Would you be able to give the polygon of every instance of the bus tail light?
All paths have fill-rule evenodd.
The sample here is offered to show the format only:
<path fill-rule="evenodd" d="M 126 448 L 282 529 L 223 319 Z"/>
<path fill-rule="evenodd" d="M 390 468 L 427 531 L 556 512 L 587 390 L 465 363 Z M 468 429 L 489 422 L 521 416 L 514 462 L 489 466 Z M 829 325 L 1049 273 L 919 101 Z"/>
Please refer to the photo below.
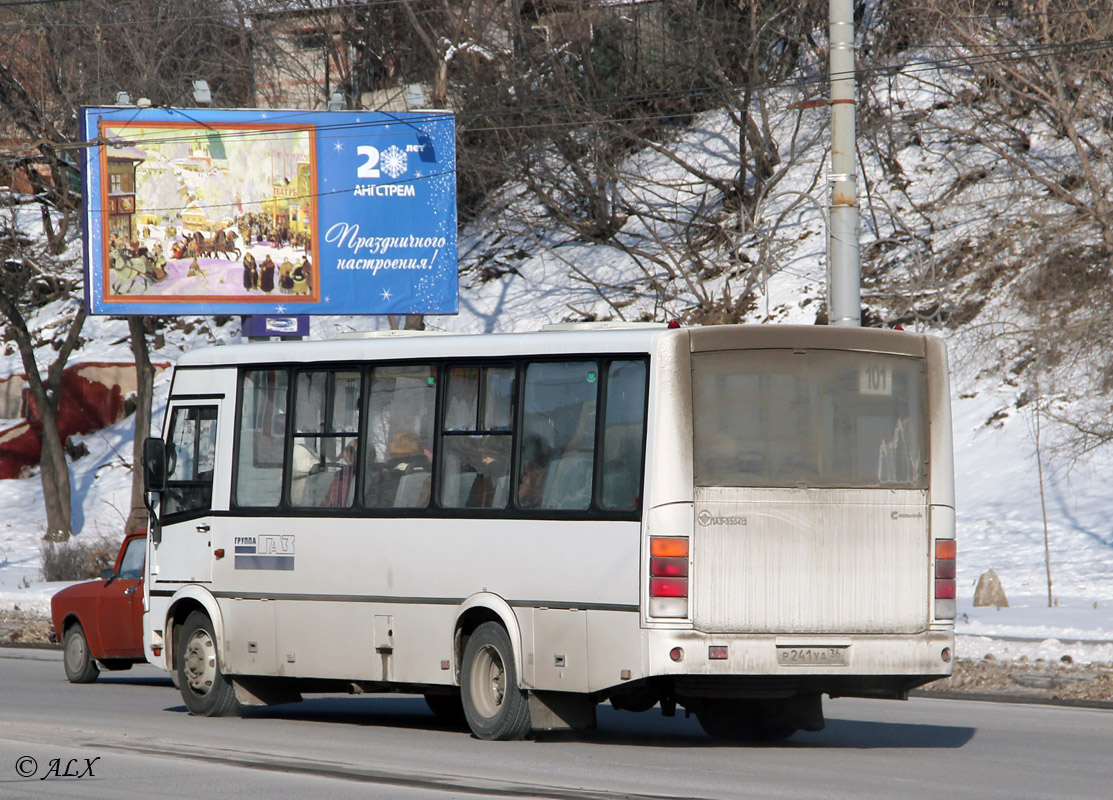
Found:
<path fill-rule="evenodd" d="M 687 558 L 675 558 L 651 557 L 650 562 L 650 573 L 651 577 L 669 578 L 676 578 L 687 577 L 688 573 L 688 562 Z"/>
<path fill-rule="evenodd" d="M 650 537 L 649 582 L 649 615 L 654 617 L 685 618 L 688 614 L 688 568 L 689 540 L 685 537 Z"/>
<path fill-rule="evenodd" d="M 653 557 L 682 557 L 686 558 L 689 554 L 689 542 L 687 537 L 650 537 L 650 555 Z"/>
<path fill-rule="evenodd" d="M 954 619 L 956 615 L 956 559 L 957 551 L 955 539 L 937 539 L 935 543 L 934 579 L 935 583 L 935 618 L 940 619 Z"/>
<path fill-rule="evenodd" d="M 687 579 L 661 578 L 651 578 L 650 583 L 650 597 L 687 598 L 688 592 Z"/>

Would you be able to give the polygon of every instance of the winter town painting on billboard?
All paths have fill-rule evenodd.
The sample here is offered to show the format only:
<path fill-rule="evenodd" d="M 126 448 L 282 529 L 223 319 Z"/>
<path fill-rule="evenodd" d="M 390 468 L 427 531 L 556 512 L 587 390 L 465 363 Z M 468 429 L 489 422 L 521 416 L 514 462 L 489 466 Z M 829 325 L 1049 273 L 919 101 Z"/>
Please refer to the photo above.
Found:
<path fill-rule="evenodd" d="M 445 112 L 400 113 L 112 108 L 83 109 L 87 151 L 84 171 L 86 304 L 93 314 L 361 314 L 456 313 L 457 304 L 454 120 Z"/>

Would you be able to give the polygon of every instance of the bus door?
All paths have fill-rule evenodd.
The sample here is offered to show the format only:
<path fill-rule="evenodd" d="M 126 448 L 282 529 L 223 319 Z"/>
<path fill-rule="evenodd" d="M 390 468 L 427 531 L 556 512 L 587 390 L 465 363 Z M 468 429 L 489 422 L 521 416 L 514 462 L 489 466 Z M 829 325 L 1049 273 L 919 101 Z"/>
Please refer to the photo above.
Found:
<path fill-rule="evenodd" d="M 166 490 L 161 493 L 159 512 L 162 540 L 152 547 L 151 582 L 210 582 L 212 571 L 212 507 L 214 476 L 217 466 L 217 430 L 219 414 L 219 401 L 171 402 L 165 442 L 167 466 Z"/>

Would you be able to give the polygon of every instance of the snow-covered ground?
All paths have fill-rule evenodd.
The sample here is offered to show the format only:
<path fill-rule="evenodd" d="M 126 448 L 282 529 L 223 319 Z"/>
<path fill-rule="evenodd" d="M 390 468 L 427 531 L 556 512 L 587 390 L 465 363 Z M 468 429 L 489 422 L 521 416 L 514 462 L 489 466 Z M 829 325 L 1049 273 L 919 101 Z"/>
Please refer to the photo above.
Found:
<path fill-rule="evenodd" d="M 1049 608 L 1042 507 L 1031 418 L 988 389 L 977 389 L 956 373 L 952 401 L 956 472 L 957 531 L 959 546 L 958 654 L 973 657 L 990 653 L 999 658 L 1057 659 L 1066 654 L 1078 661 L 1113 661 L 1113 520 L 1108 512 L 1113 499 L 1108 478 L 1113 461 L 1106 453 L 1068 471 L 1062 465 L 1044 463 L 1047 536 L 1053 599 Z M 989 568 L 998 573 L 1010 605 L 1000 609 L 973 606 L 973 592 L 979 576 Z M 986 422 L 1005 408 L 1009 414 L 993 423 Z"/>
<path fill-rule="evenodd" d="M 1113 660 L 1113 494 L 1105 477 L 1113 466 L 1113 453 L 1101 453 L 1069 471 L 1052 460 L 1043 465 L 1053 602 L 1049 607 L 1045 557 L 1044 520 L 1029 407 L 1015 408 L 1016 387 L 1000 387 L 983 373 L 976 353 L 960 332 L 946 332 L 954 372 L 952 387 L 959 553 L 959 656 L 1056 659 L 1069 654 L 1076 662 Z M 629 287 L 645 279 L 616 248 L 557 240 L 541 228 L 545 214 L 516 198 L 506 215 L 525 222 L 516 238 L 506 220 L 496 235 L 482 218 L 460 233 L 461 280 L 459 316 L 427 318 L 430 327 L 462 332 L 526 331 L 586 309 L 602 318 L 614 310 L 583 275 L 597 276 L 607 285 Z M 50 596 L 59 586 L 41 582 L 39 545 L 45 524 L 39 477 L 0 482 L 0 609 L 48 610 Z M 777 235 L 794 246 L 779 257 L 783 268 L 762 280 L 750 321 L 814 322 L 815 300 L 822 297 L 825 276 L 823 222 L 818 203 L 803 202 L 789 216 Z M 72 464 L 75 527 L 80 538 L 121 534 L 129 503 L 132 424 L 130 420 L 82 438 L 90 453 Z M 86 324 L 87 345 L 73 360 L 129 360 L 124 322 L 95 317 Z M 238 338 L 238 321 L 216 329 L 208 319 L 170 331 L 155 359 L 172 360 L 185 349 Z M 724 114 L 705 114 L 704 139 L 694 124 L 685 147 L 709 153 L 704 169 L 732 171 L 730 159 L 712 153 L 723 140 Z M 1009 599 L 1009 608 L 973 608 L 972 600 L 977 578 L 990 568 L 998 574 Z M 312 319 L 311 338 L 329 338 L 347 330 L 387 327 L 384 319 L 320 317 Z M 683 296 L 656 307 L 643 297 L 626 308 L 627 320 L 649 312 L 660 322 L 692 302 Z M 796 165 L 781 186 L 805 186 L 822 164 L 823 150 L 820 146 Z M 647 152 L 631 158 L 631 171 L 666 175 L 672 161 Z M 786 204 L 799 203 L 799 192 L 785 191 L 770 200 L 765 219 L 776 218 Z M 487 262 L 509 267 L 496 278 L 478 280 L 478 265 Z M 913 180 L 930 180 L 940 163 L 908 167 Z M 0 376 L 21 372 L 18 356 L 0 356 Z M 167 388 L 165 375 L 156 386 L 156 420 Z M 683 205 L 683 190 L 666 204 Z M 723 285 L 707 285 L 710 291 L 722 293 Z"/>

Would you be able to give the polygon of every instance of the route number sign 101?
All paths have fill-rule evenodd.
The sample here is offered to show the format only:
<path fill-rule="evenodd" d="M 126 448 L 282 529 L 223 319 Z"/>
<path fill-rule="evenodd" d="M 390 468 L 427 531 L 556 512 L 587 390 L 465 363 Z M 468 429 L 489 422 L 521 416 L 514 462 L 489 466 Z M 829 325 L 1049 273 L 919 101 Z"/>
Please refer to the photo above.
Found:
<path fill-rule="evenodd" d="M 859 367 L 859 393 L 863 395 L 888 396 L 892 394 L 892 367 L 884 362 L 866 362 Z"/>

